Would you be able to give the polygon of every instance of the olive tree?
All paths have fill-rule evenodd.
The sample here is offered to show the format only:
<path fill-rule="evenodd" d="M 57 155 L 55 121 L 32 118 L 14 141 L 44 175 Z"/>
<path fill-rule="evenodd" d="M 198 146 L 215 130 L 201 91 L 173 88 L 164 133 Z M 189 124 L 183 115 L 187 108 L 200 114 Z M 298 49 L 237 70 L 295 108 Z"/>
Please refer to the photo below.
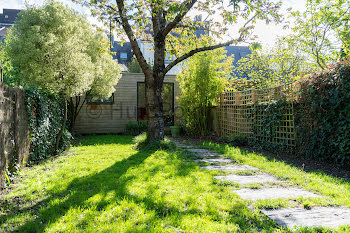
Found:
<path fill-rule="evenodd" d="M 66 126 L 67 116 L 67 103 L 69 98 L 83 95 L 85 93 L 89 92 L 100 97 L 109 97 L 114 90 L 114 86 L 117 82 L 120 76 L 121 67 L 112 58 L 108 53 L 108 43 L 102 34 L 93 31 L 93 28 L 87 23 L 86 19 L 66 6 L 54 1 L 48 1 L 41 7 L 29 7 L 19 13 L 19 19 L 15 22 L 11 38 L 6 41 L 5 49 L 12 64 L 20 73 L 22 82 L 28 85 L 36 86 L 44 89 L 51 93 L 60 95 L 64 100 L 64 115 L 62 125 L 56 140 L 56 150 L 58 149 L 59 143 Z"/>
<path fill-rule="evenodd" d="M 160 140 L 164 138 L 164 129 L 162 94 L 162 89 L 165 75 L 175 66 L 197 53 L 215 49 L 244 41 L 250 38 L 254 23 L 258 20 L 277 21 L 281 18 L 277 13 L 281 3 L 267 0 L 232 0 L 228 1 L 220 0 L 166 0 L 162 1 L 148 0 L 113 0 L 109 1 L 101 0 L 74 0 L 92 8 L 92 13 L 109 25 L 110 21 L 117 32 L 122 32 L 130 42 L 133 52 L 145 75 L 146 103 L 148 122 L 148 141 Z M 154 63 L 152 69 L 148 66 L 138 42 L 147 40 L 153 43 Z M 174 56 L 174 60 L 165 66 L 165 59 L 166 55 Z M 212 45 L 202 46 L 201 40 L 212 40 Z M 196 30 L 207 31 L 200 37 L 196 37 Z M 197 21 L 193 20 L 194 15 L 203 17 L 204 21 Z"/>

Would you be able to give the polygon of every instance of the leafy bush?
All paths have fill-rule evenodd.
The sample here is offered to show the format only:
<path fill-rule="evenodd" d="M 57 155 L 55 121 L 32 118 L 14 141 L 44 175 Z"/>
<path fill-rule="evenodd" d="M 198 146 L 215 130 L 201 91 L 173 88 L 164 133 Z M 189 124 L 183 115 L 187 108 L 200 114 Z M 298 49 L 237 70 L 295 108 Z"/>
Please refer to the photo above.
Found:
<path fill-rule="evenodd" d="M 130 135 L 135 136 L 147 131 L 147 121 L 138 121 L 136 122 L 128 122 L 125 129 L 125 133 L 126 135 Z"/>
<path fill-rule="evenodd" d="M 26 90 L 26 102 L 29 121 L 29 126 L 31 130 L 31 134 L 32 150 L 30 155 L 30 159 L 33 163 L 49 157 L 55 153 L 56 136 L 60 130 L 63 119 L 64 102 L 62 98 L 56 95 L 52 95 L 37 89 Z M 65 150 L 70 144 L 72 136 L 67 130 L 65 130 L 59 147 L 59 151 Z"/>
<path fill-rule="evenodd" d="M 291 152 L 290 148 L 286 145 L 291 143 L 284 134 L 288 134 L 291 133 L 284 128 L 287 118 L 286 114 L 292 110 L 292 105 L 290 101 L 287 101 L 286 96 L 282 96 L 274 102 L 268 103 L 255 104 L 251 110 L 251 116 L 253 121 L 252 132 L 252 137 L 250 141 L 250 145 L 257 146 L 270 151 L 277 152 Z M 283 136 L 278 137 L 278 134 L 282 134 Z"/>
<path fill-rule="evenodd" d="M 243 135 L 238 135 L 240 136 L 233 136 L 225 137 L 224 136 L 223 141 L 233 146 L 247 146 L 248 144 L 248 139 L 247 137 Z"/>
<path fill-rule="evenodd" d="M 300 82 L 300 91 L 298 95 L 297 105 L 296 124 L 298 143 L 301 153 L 312 158 L 317 158 L 325 160 L 333 160 L 343 165 L 350 163 L 350 70 L 350 66 L 349 62 L 343 62 L 335 65 L 328 70 L 321 73 L 316 73 L 308 77 L 304 77 Z"/>
<path fill-rule="evenodd" d="M 177 76 L 182 92 L 180 99 L 180 104 L 186 129 L 189 134 L 199 136 L 197 135 L 203 136 L 209 133 L 209 115 L 211 108 L 217 104 L 217 98 L 224 90 L 228 77 L 232 71 L 232 64 L 233 60 L 231 57 L 227 58 L 223 49 L 217 49 L 217 50 L 200 53 L 193 56 L 185 66 L 184 70 Z"/>

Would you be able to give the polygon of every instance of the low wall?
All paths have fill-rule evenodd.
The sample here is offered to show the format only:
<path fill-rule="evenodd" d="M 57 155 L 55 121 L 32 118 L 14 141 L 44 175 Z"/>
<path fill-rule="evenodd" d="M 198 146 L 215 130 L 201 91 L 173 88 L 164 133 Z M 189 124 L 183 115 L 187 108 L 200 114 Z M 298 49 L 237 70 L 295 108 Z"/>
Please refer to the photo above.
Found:
<path fill-rule="evenodd" d="M 28 119 L 25 104 L 25 95 L 24 91 L 17 88 L 11 88 L 0 82 L 0 173 L 1 171 L 0 180 L 0 187 L 2 187 L 4 183 L 4 172 L 9 165 L 16 163 L 23 165 L 22 162 L 27 160 L 30 152 L 30 131 L 28 125 Z"/>

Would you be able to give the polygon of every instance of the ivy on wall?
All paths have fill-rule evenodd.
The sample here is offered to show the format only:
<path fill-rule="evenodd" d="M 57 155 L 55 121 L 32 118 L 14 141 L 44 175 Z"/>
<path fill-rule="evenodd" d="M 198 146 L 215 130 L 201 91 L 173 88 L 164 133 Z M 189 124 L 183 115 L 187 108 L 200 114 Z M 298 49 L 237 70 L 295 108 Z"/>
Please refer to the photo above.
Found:
<path fill-rule="evenodd" d="M 344 165 L 350 163 L 350 63 L 345 61 L 330 67 L 330 69 L 323 72 L 314 74 L 308 77 L 304 77 L 300 82 L 300 90 L 298 94 L 298 98 L 296 108 L 297 112 L 296 117 L 297 140 L 300 153 L 309 157 L 335 161 L 340 164 Z"/>
<path fill-rule="evenodd" d="M 63 99 L 56 95 L 52 95 L 37 89 L 26 90 L 26 105 L 28 114 L 29 126 L 31 130 L 31 140 L 32 144 L 30 157 L 30 161 L 35 162 L 45 159 L 55 154 L 55 147 L 56 137 L 61 127 L 63 116 L 64 103 Z M 59 147 L 59 151 L 65 150 L 70 144 L 72 136 L 66 129 Z M 67 124 L 68 129 L 69 124 Z"/>

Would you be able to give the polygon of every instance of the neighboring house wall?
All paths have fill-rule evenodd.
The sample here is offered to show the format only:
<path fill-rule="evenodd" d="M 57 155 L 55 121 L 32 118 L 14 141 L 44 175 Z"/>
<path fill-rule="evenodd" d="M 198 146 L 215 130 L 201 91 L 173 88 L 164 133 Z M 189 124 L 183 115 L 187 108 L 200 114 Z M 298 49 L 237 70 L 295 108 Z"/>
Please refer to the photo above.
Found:
<path fill-rule="evenodd" d="M 141 52 L 142 52 L 145 59 L 149 64 L 154 64 L 154 54 L 153 45 L 151 42 L 145 41 L 140 41 L 138 42 Z M 170 70 L 167 74 L 170 75 L 177 75 L 181 70 L 183 66 L 183 63 L 179 63 L 181 64 L 178 64 Z M 168 54 L 167 54 L 165 58 L 165 66 L 166 66 L 171 63 L 174 59 L 174 57 L 173 57 Z"/>
<path fill-rule="evenodd" d="M 117 59 L 119 64 L 125 65 L 126 66 L 131 62 L 133 55 L 133 54 L 130 42 L 124 42 L 123 44 L 119 42 L 115 41 L 113 43 L 112 50 L 115 54 L 113 55 L 113 59 Z"/>
<path fill-rule="evenodd" d="M 14 9 L 3 9 L 3 13 L 1 14 L 0 15 L 0 24 L 2 24 L 13 25 L 18 13 L 22 10 Z"/>
<path fill-rule="evenodd" d="M 121 78 L 115 88 L 114 97 L 114 104 L 84 104 L 76 120 L 74 131 L 82 134 L 103 133 L 121 133 L 125 131 L 125 128 L 128 122 L 136 122 L 138 114 L 137 113 L 137 82 L 144 82 L 144 74 L 135 74 L 123 73 Z M 180 88 L 175 76 L 171 75 L 166 75 L 164 82 L 167 83 L 174 83 L 174 100 L 175 120 L 175 124 L 177 124 L 179 120 L 177 117 L 176 111 L 178 108 L 178 98 L 180 94 Z"/>

